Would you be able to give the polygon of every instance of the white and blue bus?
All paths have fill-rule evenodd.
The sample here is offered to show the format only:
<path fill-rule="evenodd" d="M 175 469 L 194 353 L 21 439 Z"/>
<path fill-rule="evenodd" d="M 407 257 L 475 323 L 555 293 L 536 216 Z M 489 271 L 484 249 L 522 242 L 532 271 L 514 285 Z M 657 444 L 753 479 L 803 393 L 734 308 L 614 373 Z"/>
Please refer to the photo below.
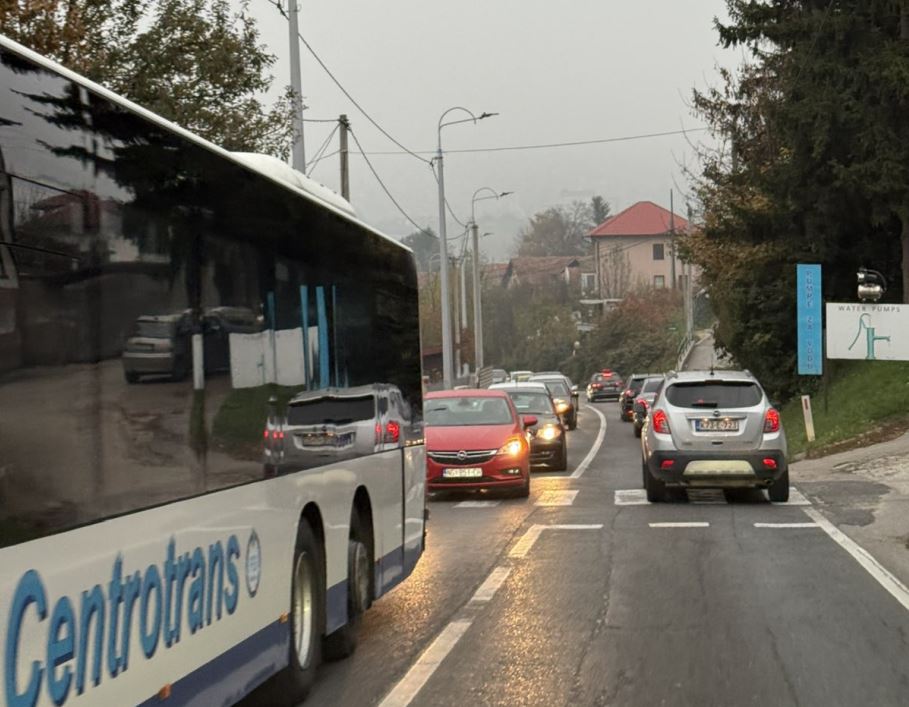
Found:
<path fill-rule="evenodd" d="M 348 206 L 274 159 L 224 151 L 0 36 L 0 305 L 0 597 L 1 703 L 10 707 L 42 705 L 227 705 L 252 694 L 268 704 L 294 704 L 306 695 L 321 660 L 345 656 L 354 649 L 360 618 L 369 605 L 411 573 L 424 547 L 425 480 L 417 289 L 412 253 L 356 219 Z"/>

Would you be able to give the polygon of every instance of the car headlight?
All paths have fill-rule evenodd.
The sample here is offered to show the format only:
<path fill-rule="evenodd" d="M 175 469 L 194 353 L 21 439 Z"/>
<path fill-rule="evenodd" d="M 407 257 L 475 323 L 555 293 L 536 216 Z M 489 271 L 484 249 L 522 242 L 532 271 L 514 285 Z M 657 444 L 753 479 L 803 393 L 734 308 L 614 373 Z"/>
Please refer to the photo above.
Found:
<path fill-rule="evenodd" d="M 560 414 L 564 413 L 568 411 L 570 406 L 569 403 L 560 399 L 554 400 L 556 411 Z"/>
<path fill-rule="evenodd" d="M 557 427 L 553 425 L 549 425 L 537 430 L 536 436 L 546 441 L 550 441 L 558 438 L 561 434 L 561 430 Z"/>
<path fill-rule="evenodd" d="M 512 437 L 499 449 L 498 454 L 514 457 L 520 456 L 526 449 L 526 442 L 524 438 L 520 437 Z"/>

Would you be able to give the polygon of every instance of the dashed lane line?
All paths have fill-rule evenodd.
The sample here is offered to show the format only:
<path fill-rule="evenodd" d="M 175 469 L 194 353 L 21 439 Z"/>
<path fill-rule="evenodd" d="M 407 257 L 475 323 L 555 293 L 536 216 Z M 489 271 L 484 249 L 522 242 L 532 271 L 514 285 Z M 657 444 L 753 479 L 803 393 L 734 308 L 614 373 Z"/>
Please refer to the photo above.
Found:
<path fill-rule="evenodd" d="M 535 524 L 529 528 L 513 547 L 509 552 L 509 557 L 516 558 L 522 558 L 526 556 L 532 548 L 544 530 L 598 530 L 603 528 L 603 524 L 567 524 L 545 525 Z"/>
<path fill-rule="evenodd" d="M 556 490 L 554 491 L 544 491 L 535 501 L 535 506 L 568 506 L 572 505 L 575 499 L 578 494 L 578 490 Z"/>
<path fill-rule="evenodd" d="M 380 707 L 405 707 L 410 704 L 444 659 L 456 645 L 472 623 L 472 619 L 461 619 L 450 622 L 426 650 L 421 655 L 404 677 L 380 703 Z"/>
<path fill-rule="evenodd" d="M 452 506 L 455 508 L 487 508 L 499 506 L 500 501 L 463 501 Z"/>
<path fill-rule="evenodd" d="M 804 512 L 829 536 L 842 547 L 887 591 L 906 609 L 909 610 L 909 590 L 901 581 L 878 562 L 871 554 L 842 532 L 820 512 L 812 508 L 804 508 Z"/>
<path fill-rule="evenodd" d="M 646 491 L 642 489 L 629 489 L 625 490 L 615 490 L 614 495 L 614 502 L 616 506 L 645 505 L 651 505 L 646 496 Z"/>
<path fill-rule="evenodd" d="M 817 528 L 818 524 L 813 522 L 795 523 L 765 523 L 758 522 L 754 523 L 754 528 L 776 528 L 783 529 L 788 528 L 792 529 L 805 528 Z"/>
<path fill-rule="evenodd" d="M 692 505 L 738 505 L 729 503 L 721 489 L 711 490 L 687 490 L 688 501 Z M 615 506 L 653 505 L 646 498 L 646 491 L 642 489 L 620 489 L 614 491 L 614 502 Z M 789 501 L 778 503 L 774 502 L 769 505 L 775 506 L 810 506 L 811 502 L 795 487 L 791 487 Z"/>
<path fill-rule="evenodd" d="M 478 612 L 472 613 L 468 610 L 448 624 L 380 703 L 378 707 L 408 707 L 421 690 L 471 626 Z M 487 577 L 476 591 L 466 607 L 487 604 L 504 584 L 512 569 L 506 566 L 497 566 Z M 581 525 L 533 525 L 524 535 L 508 556 L 524 558 L 544 529 L 572 530 L 603 529 L 603 524 Z M 523 548 L 520 554 L 514 553 L 519 545 Z"/>
<path fill-rule="evenodd" d="M 477 590 L 470 601 L 473 603 L 485 603 L 491 600 L 495 594 L 507 578 L 511 571 L 510 567 L 500 566 L 493 570 L 483 583 Z"/>
<path fill-rule="evenodd" d="M 705 528 L 710 526 L 710 522 L 657 522 L 655 523 L 649 523 L 649 527 L 654 528 Z"/>

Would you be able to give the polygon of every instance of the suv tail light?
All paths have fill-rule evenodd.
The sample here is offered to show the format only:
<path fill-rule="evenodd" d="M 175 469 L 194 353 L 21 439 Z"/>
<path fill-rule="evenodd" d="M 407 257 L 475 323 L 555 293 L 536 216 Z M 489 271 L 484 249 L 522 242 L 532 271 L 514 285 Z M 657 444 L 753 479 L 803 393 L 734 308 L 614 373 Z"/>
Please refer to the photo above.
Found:
<path fill-rule="evenodd" d="M 401 426 L 397 421 L 392 420 L 386 424 L 385 431 L 385 443 L 399 443 Z"/>
<path fill-rule="evenodd" d="M 778 411 L 774 408 L 770 408 L 765 415 L 764 428 L 764 433 L 772 433 L 779 432 L 780 428 L 780 416 Z"/>
<path fill-rule="evenodd" d="M 654 432 L 661 434 L 669 434 L 670 430 L 668 418 L 664 410 L 658 409 L 652 414 L 652 421 Z"/>

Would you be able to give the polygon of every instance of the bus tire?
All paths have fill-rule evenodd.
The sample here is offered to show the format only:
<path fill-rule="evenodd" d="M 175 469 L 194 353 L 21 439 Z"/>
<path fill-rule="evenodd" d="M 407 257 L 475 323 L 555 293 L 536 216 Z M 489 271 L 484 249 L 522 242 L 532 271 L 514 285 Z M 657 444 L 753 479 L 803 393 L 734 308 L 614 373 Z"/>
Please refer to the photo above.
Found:
<path fill-rule="evenodd" d="M 321 636 L 324 625 L 324 586 L 322 549 L 307 521 L 302 519 L 298 528 L 292 571 L 291 603 L 290 612 L 291 635 L 288 666 L 272 680 L 270 697 L 274 697 L 274 704 L 297 704 L 307 696 L 314 682 L 321 659 Z"/>
<path fill-rule="evenodd" d="M 371 603 L 371 590 L 370 571 L 372 564 L 367 543 L 362 528 L 362 521 L 355 510 L 351 520 L 351 528 L 348 546 L 347 618 L 347 623 L 326 637 L 323 643 L 323 653 L 327 660 L 340 660 L 353 654 L 356 648 L 363 615 Z"/>

